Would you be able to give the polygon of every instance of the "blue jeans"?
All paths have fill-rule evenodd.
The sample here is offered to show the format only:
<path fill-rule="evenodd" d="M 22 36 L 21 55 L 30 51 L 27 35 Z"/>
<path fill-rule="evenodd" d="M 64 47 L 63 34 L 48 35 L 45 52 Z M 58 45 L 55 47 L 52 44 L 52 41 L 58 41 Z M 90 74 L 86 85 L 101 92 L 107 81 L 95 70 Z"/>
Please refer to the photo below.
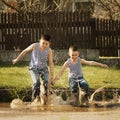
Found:
<path fill-rule="evenodd" d="M 48 68 L 46 67 L 42 69 L 41 69 L 37 67 L 32 67 L 34 68 L 29 68 L 30 74 L 33 82 L 32 93 L 32 99 L 35 99 L 38 95 L 39 97 L 40 91 L 40 83 L 41 85 L 40 80 L 40 76 L 44 82 L 44 86 L 46 90 L 46 94 L 47 96 L 47 91 L 48 79 L 49 73 L 48 72 Z"/>
<path fill-rule="evenodd" d="M 77 92 L 78 90 L 78 84 L 77 80 L 81 80 L 79 82 L 79 84 L 82 90 L 83 89 L 86 93 L 88 91 L 89 87 L 89 86 L 86 80 L 82 77 L 80 78 L 69 78 L 69 86 L 72 91 L 73 92 Z"/>

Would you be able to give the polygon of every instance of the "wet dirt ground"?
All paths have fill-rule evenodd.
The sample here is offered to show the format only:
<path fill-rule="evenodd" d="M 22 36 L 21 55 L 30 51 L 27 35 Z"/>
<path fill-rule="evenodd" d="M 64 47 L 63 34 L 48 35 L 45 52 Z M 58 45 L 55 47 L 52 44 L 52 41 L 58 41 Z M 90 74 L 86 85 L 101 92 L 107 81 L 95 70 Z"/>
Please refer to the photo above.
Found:
<path fill-rule="evenodd" d="M 0 120 L 120 120 L 120 107 L 118 106 L 110 108 L 103 108 L 85 107 L 75 107 L 68 105 L 62 105 L 48 106 L 44 106 L 34 107 L 30 109 L 11 109 L 8 103 L 7 104 L 2 103 L 1 105 L 0 103 Z"/>

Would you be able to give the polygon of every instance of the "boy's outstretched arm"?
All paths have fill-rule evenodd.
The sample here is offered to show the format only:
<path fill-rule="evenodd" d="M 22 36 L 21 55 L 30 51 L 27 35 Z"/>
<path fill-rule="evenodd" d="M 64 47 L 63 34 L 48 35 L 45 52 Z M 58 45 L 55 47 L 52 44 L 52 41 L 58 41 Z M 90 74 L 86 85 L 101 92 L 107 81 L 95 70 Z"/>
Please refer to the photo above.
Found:
<path fill-rule="evenodd" d="M 108 65 L 104 64 L 94 61 L 88 61 L 84 59 L 80 59 L 82 60 L 80 61 L 82 65 L 83 64 L 94 66 L 98 66 L 106 68 L 109 68 Z"/>
<path fill-rule="evenodd" d="M 52 85 L 54 85 L 56 81 L 57 80 L 61 78 L 59 77 L 61 77 L 68 66 L 68 62 L 66 61 L 63 65 L 61 69 L 57 74 L 53 80 L 51 82 Z"/>
<path fill-rule="evenodd" d="M 34 46 L 34 44 L 31 45 L 25 49 L 19 54 L 17 58 L 12 60 L 12 63 L 15 64 L 24 56 L 30 51 L 33 50 Z"/>

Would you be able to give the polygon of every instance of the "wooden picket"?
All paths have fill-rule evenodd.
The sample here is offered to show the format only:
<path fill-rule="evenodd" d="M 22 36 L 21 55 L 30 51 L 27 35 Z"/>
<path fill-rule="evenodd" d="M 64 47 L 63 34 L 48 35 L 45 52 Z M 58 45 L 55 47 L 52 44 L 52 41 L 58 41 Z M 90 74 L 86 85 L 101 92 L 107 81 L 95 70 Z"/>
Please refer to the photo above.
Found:
<path fill-rule="evenodd" d="M 68 47 L 72 44 L 76 44 L 79 48 L 84 49 L 99 49 L 100 51 L 100 55 L 103 56 L 118 56 L 118 49 L 120 49 L 120 21 L 107 20 L 103 20 L 92 18 L 90 17 L 90 13 L 88 12 L 73 12 L 75 13 L 69 12 L 61 12 L 41 13 L 36 13 L 31 13 L 22 14 L 14 13 L 0 13 L 0 50 L 14 50 L 18 49 L 22 50 L 28 46 L 32 43 L 39 41 L 40 35 L 43 34 L 50 34 L 52 37 L 52 42 L 51 47 L 54 49 L 68 49 Z"/>

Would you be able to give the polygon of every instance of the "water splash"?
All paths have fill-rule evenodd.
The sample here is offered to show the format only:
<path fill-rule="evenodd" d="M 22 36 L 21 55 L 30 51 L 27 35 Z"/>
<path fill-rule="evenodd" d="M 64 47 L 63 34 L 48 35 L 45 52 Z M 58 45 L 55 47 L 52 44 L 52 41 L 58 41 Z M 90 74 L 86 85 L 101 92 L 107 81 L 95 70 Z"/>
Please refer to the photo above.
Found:
<path fill-rule="evenodd" d="M 70 105 L 75 106 L 73 105 L 77 106 L 78 105 L 78 94 L 76 94 L 77 97 L 74 97 L 76 96 L 72 94 L 68 95 L 67 94 L 67 99 L 65 100 L 64 101 L 61 94 L 58 95 L 54 92 L 50 92 L 49 90 L 49 94 L 47 98 L 46 99 L 46 106 L 50 106 L 65 105 Z M 109 107 L 120 106 L 120 97 L 117 93 L 117 96 L 115 92 L 113 95 L 115 97 L 111 100 L 107 101 L 103 100 L 99 101 L 94 100 L 95 95 L 99 93 L 100 92 L 104 91 L 104 87 L 100 87 L 102 88 L 99 88 L 94 92 L 90 96 L 87 102 L 87 105 L 83 105 L 89 107 Z M 10 107 L 13 108 L 29 108 L 42 106 L 44 105 L 42 101 L 41 103 L 41 99 L 45 100 L 42 98 L 41 97 L 41 96 L 37 98 L 32 102 L 24 102 L 20 99 L 15 99 L 10 103 Z M 70 104 L 73 103 L 75 104 Z"/>
<path fill-rule="evenodd" d="M 10 102 L 10 107 L 13 108 L 20 108 L 18 109 L 25 108 L 26 107 L 25 103 L 20 99 L 19 98 L 17 99 L 12 100 L 11 104 Z"/>

